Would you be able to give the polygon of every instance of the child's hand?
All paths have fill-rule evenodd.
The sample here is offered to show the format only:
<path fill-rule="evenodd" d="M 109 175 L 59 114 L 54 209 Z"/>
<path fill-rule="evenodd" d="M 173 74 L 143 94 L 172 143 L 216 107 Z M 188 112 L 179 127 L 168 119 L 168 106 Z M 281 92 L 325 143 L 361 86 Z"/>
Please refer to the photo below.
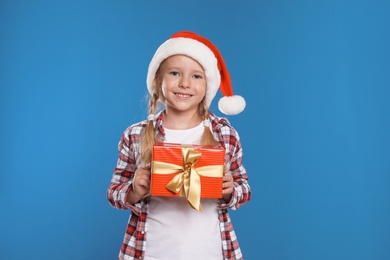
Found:
<path fill-rule="evenodd" d="M 224 172 L 223 181 L 222 197 L 225 201 L 227 204 L 231 199 L 234 185 L 233 178 L 233 177 L 228 169 L 225 168 Z"/>
<path fill-rule="evenodd" d="M 131 193 L 130 191 L 127 199 L 130 204 L 134 204 L 135 203 L 141 199 L 149 195 L 150 187 L 150 179 L 151 177 L 150 164 L 148 164 L 137 169 L 133 180 Z"/>

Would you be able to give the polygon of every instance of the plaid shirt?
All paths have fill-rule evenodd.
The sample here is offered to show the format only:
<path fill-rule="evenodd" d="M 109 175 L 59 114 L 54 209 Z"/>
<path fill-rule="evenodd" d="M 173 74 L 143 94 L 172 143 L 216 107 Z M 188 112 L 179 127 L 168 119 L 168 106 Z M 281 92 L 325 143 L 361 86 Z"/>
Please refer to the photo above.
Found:
<path fill-rule="evenodd" d="M 113 174 L 112 179 L 107 191 L 107 199 L 112 206 L 119 209 L 131 209 L 132 211 L 127 227 L 123 243 L 119 255 L 119 259 L 143 259 L 144 255 L 147 238 L 147 221 L 148 207 L 150 196 L 132 205 L 126 202 L 126 198 L 128 193 L 132 187 L 132 182 L 136 169 L 141 165 L 140 156 L 140 134 L 148 121 L 142 121 L 128 127 L 123 134 L 118 145 L 119 155 L 118 162 Z M 241 145 L 238 134 L 230 124 L 226 118 L 219 118 L 210 112 L 209 116 L 213 131 L 214 136 L 225 149 L 225 165 L 230 171 L 234 179 L 234 188 L 231 200 L 228 204 L 222 198 L 218 207 L 218 212 L 222 242 L 223 257 L 230 260 L 243 258 L 233 226 L 228 212 L 228 208 L 235 210 L 250 200 L 251 196 L 251 192 L 246 171 L 242 163 L 243 154 Z M 157 141 L 163 142 L 165 134 L 162 124 L 164 111 L 157 115 L 155 122 L 155 126 L 157 130 Z"/>

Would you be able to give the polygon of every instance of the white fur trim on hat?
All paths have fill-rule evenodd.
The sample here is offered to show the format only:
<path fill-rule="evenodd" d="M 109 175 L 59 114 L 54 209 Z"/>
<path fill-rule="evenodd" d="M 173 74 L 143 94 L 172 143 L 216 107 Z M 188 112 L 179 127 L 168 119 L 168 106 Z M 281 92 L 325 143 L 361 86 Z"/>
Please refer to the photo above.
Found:
<path fill-rule="evenodd" d="M 204 69 L 207 83 L 206 102 L 207 106 L 209 107 L 219 88 L 220 84 L 220 74 L 218 69 L 217 60 L 213 52 L 204 44 L 196 40 L 189 38 L 180 37 L 178 38 L 171 38 L 166 41 L 158 48 L 149 65 L 146 82 L 149 93 L 152 94 L 152 85 L 155 78 L 155 75 L 162 62 L 167 58 L 171 56 L 180 54 L 188 56 L 199 62 Z"/>

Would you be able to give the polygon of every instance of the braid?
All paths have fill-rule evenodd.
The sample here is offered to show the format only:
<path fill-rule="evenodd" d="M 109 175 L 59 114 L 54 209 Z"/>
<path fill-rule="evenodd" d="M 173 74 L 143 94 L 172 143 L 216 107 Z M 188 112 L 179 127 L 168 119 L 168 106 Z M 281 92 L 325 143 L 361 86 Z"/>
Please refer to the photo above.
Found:
<path fill-rule="evenodd" d="M 215 139 L 212 133 L 212 132 L 208 126 L 204 126 L 204 131 L 201 137 L 200 144 L 203 145 L 209 145 L 214 146 L 218 145 L 218 143 Z M 203 100 L 199 105 L 199 110 L 198 108 L 199 113 L 203 113 L 201 115 L 203 119 L 204 120 L 208 120 L 209 114 L 208 108 L 206 104 L 206 103 L 204 98 Z"/>
<path fill-rule="evenodd" d="M 156 141 L 156 139 L 154 127 L 153 120 L 148 120 L 147 124 L 141 134 L 141 154 L 142 162 L 145 164 L 150 163 L 152 159 L 152 155 L 153 147 Z M 159 98 L 159 90 L 156 83 L 156 78 L 153 84 L 153 92 L 151 97 L 149 101 L 149 114 L 155 114 L 158 100 Z"/>

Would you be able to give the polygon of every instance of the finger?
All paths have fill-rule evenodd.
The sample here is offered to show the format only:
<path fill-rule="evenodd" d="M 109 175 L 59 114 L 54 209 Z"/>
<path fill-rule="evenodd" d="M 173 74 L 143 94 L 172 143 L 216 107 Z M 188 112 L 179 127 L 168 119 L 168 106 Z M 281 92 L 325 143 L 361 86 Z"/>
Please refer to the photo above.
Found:
<path fill-rule="evenodd" d="M 150 170 L 151 168 L 151 164 L 149 163 L 141 166 L 139 167 L 146 170 Z"/>
<path fill-rule="evenodd" d="M 145 170 L 144 173 L 144 175 L 148 177 L 149 179 L 151 175 L 151 171 L 149 170 Z"/>
<path fill-rule="evenodd" d="M 222 192 L 223 195 L 230 194 L 232 194 L 233 190 L 231 189 L 232 190 L 224 189 Z"/>
<path fill-rule="evenodd" d="M 225 184 L 222 190 L 223 194 L 226 193 L 231 193 L 233 190 L 233 186 L 228 184 L 228 185 L 225 186 Z"/>
<path fill-rule="evenodd" d="M 151 172 L 149 170 L 145 170 L 141 168 L 139 168 L 136 173 L 135 178 L 136 179 L 150 179 L 151 175 Z"/>
<path fill-rule="evenodd" d="M 147 175 L 142 175 L 138 180 L 138 184 L 141 186 L 148 186 L 150 182 L 150 180 Z"/>

